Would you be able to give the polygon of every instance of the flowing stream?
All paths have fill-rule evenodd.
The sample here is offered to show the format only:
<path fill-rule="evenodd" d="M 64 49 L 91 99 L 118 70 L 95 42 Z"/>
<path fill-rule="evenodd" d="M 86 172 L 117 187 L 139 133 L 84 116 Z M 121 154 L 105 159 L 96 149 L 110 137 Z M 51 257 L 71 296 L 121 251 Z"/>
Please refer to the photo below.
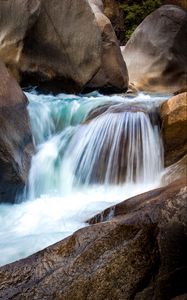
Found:
<path fill-rule="evenodd" d="M 39 95 L 33 91 L 26 94 L 29 99 L 29 111 L 34 140 L 37 150 L 32 162 L 28 184 L 23 195 L 19 197 L 17 204 L 11 205 L 0 204 L 0 266 L 27 256 L 49 245 L 58 241 L 71 234 L 78 229 L 86 225 L 85 221 L 107 207 L 135 195 L 159 186 L 163 167 L 163 150 L 158 117 L 158 109 L 161 102 L 165 100 L 167 96 L 153 96 L 140 94 L 136 97 L 126 97 L 122 95 L 104 96 L 96 92 L 82 96 L 60 94 L 56 96 L 48 95 Z M 105 110 L 92 119 L 93 110 L 106 106 Z"/>

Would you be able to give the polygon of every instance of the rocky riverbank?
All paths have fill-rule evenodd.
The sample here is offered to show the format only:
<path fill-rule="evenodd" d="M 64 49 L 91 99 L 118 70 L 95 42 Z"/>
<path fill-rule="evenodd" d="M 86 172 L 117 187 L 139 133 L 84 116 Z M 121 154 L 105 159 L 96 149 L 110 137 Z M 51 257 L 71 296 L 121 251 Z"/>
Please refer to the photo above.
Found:
<path fill-rule="evenodd" d="M 186 234 L 187 226 L 187 201 L 186 196 L 187 188 L 185 179 L 173 183 L 168 186 L 140 195 L 109 209 L 90 220 L 91 226 L 81 229 L 70 237 L 28 258 L 1 268 L 0 273 L 0 298 L 5 299 L 104 299 L 160 299 L 169 300 L 186 293 L 187 261 L 186 262 L 187 240 Z"/>
<path fill-rule="evenodd" d="M 31 87 L 37 86 L 41 91 L 57 93 L 59 92 L 76 93 L 98 90 L 103 93 L 134 92 L 168 93 L 168 99 L 160 107 L 160 121 L 164 147 L 164 160 L 166 169 L 163 175 L 162 187 L 137 196 L 105 210 L 88 221 L 90 225 L 76 232 L 71 236 L 27 258 L 0 268 L 0 299 L 58 299 L 94 299 L 100 300 L 105 299 L 134 299 L 157 300 L 186 299 L 187 295 L 187 234 L 187 93 L 187 12 L 182 8 L 172 4 L 162 6 L 147 16 L 134 32 L 125 46 L 121 49 L 113 27 L 105 12 L 110 18 L 108 7 L 112 1 L 104 1 L 105 7 L 101 0 L 76 0 L 72 1 L 66 0 L 43 0 L 22 1 L 0 1 L 0 203 L 14 203 L 27 183 L 32 157 L 35 151 L 27 109 L 27 99 L 20 86 Z M 123 112 L 145 112 L 140 108 L 121 106 L 111 107 L 112 103 L 93 109 L 85 122 L 89 123 L 99 115 Z M 97 169 L 102 165 L 104 170 L 108 169 L 105 160 L 101 156 Z M 125 180 L 121 176 L 117 182 Z M 115 6 L 116 14 L 120 7 Z"/>

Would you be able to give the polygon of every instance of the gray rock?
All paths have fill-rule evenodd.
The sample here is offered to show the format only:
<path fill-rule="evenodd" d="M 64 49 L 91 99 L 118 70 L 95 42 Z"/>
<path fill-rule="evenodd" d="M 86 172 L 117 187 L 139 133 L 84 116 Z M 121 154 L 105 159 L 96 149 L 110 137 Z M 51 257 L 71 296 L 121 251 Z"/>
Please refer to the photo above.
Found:
<path fill-rule="evenodd" d="M 187 42 L 187 12 L 181 8 L 173 5 L 164 5 L 149 15 L 137 28 L 124 48 L 122 48 L 123 56 L 128 68 L 129 76 L 129 81 L 134 84 L 137 89 L 140 90 L 155 92 L 174 92 L 186 88 L 187 84 Z"/>
<path fill-rule="evenodd" d="M 2 62 L 0 62 L 0 202 L 14 202 L 18 193 L 22 191 L 27 181 L 31 158 L 34 150 L 27 109 L 27 99 L 14 78 L 10 76 L 10 75 Z"/>

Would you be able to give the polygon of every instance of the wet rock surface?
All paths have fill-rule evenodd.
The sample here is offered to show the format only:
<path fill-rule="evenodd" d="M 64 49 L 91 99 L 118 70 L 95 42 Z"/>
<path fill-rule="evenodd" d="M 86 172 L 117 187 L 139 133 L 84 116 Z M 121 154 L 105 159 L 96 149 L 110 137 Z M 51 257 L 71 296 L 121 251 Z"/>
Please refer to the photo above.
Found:
<path fill-rule="evenodd" d="M 112 113 L 116 113 L 131 112 L 133 113 L 142 112 L 146 114 L 146 109 L 140 108 L 142 107 L 134 106 L 130 106 L 126 104 L 120 103 L 108 102 L 110 103 L 105 104 L 91 110 L 86 119 L 85 122 L 91 121 L 93 119 L 103 114 L 104 112 L 105 114 Z"/>
<path fill-rule="evenodd" d="M 164 144 L 165 152 L 165 161 L 166 167 L 176 162 L 184 156 L 187 152 L 187 93 L 183 93 L 178 95 L 171 98 L 167 101 L 162 104 L 160 112 L 162 124 L 162 132 Z"/>
<path fill-rule="evenodd" d="M 170 166 L 165 169 L 164 174 L 162 178 L 162 184 L 165 185 L 170 184 L 170 183 L 183 177 L 187 176 L 187 153 L 184 157 L 177 162 Z"/>
<path fill-rule="evenodd" d="M 27 109 L 27 100 L 21 89 L 14 78 L 10 75 L 5 66 L 1 61 L 0 64 L 0 202 L 14 202 L 17 195 L 23 188 L 27 180 L 31 159 L 34 150 Z"/>
<path fill-rule="evenodd" d="M 145 132 L 152 129 L 146 109 L 136 106 L 132 106 L 122 103 L 113 103 L 111 102 L 93 109 L 88 115 L 83 125 L 88 127 L 92 125 L 98 131 L 96 136 L 94 131 L 90 141 L 91 145 L 95 143 L 94 150 L 96 154 L 92 160 L 92 169 L 89 170 L 90 174 L 89 182 L 92 184 L 103 183 L 118 184 L 123 183 L 129 180 L 136 182 L 141 178 L 141 171 L 145 166 L 145 162 L 143 158 L 145 149 L 144 136 Z M 87 177 L 81 176 L 79 166 L 84 164 L 84 157 L 85 151 L 79 162 L 76 172 L 76 176 L 82 178 L 81 183 L 84 183 Z M 84 150 L 87 151 L 88 143 Z M 132 156 L 130 160 L 130 153 L 132 153 Z M 101 135 L 102 139 L 98 139 Z M 134 147 L 134 142 L 137 145 Z M 85 174 L 88 172 L 81 172 Z M 95 145 L 98 144 L 99 148 Z M 114 143 L 115 145 L 115 151 L 114 148 Z M 130 171 L 132 167 L 132 172 Z"/>
<path fill-rule="evenodd" d="M 27 258 L 0 268 L 0 299 L 38 299 L 42 300 L 91 299 L 95 300 L 154 299 L 168 300 L 173 299 L 184 299 L 187 292 L 187 195 L 186 156 L 167 171 L 164 183 L 173 182 L 168 186 L 139 195 L 105 210 L 88 221 L 91 225 L 76 232 L 71 236 Z M 102 2 L 98 0 L 80 1 L 53 1 L 16 1 L 0 1 L 0 33 L 5 35 L 0 44 L 0 57 L 19 80 L 19 72 L 21 72 L 23 84 L 39 84 L 43 88 L 79 92 L 83 90 L 96 88 L 105 92 L 126 90 L 128 85 L 128 76 L 125 63 L 122 58 L 117 39 L 110 22 L 103 12 Z M 132 91 L 144 89 L 154 91 L 174 91 L 185 90 L 186 78 L 186 14 L 182 9 L 172 6 L 165 6 L 153 13 L 140 25 L 123 51 L 129 67 Z M 14 202 L 17 195 L 23 188 L 27 180 L 31 157 L 34 150 L 26 106 L 27 100 L 17 83 L 10 75 L 2 62 L 0 64 L 0 202 Z M 165 155 L 166 165 L 173 163 L 186 154 L 187 137 L 186 98 L 187 94 L 183 93 L 165 102 L 161 108 L 162 130 L 166 150 Z M 102 114 L 117 114 L 122 112 L 145 113 L 144 109 L 133 106 L 129 107 L 122 104 L 113 105 L 109 103 L 92 111 L 85 122 L 89 122 Z M 101 156 L 95 177 L 99 178 L 98 182 L 104 182 L 107 163 Z M 119 142 L 120 146 L 119 158 L 125 157 L 127 145 L 131 137 L 127 135 L 125 144 L 123 136 Z M 117 183 L 124 182 L 126 160 L 119 164 Z M 103 150 L 105 159 L 112 144 L 112 138 Z M 174 182 L 174 178 L 184 178 Z"/>
<path fill-rule="evenodd" d="M 171 299 L 186 293 L 187 261 L 186 262 L 187 240 L 186 232 L 187 224 L 186 178 L 166 187 L 151 191 L 118 204 L 111 209 L 90 220 L 93 225 L 78 231 L 70 237 L 28 258 L 0 268 L 0 299 L 130 299 Z"/>

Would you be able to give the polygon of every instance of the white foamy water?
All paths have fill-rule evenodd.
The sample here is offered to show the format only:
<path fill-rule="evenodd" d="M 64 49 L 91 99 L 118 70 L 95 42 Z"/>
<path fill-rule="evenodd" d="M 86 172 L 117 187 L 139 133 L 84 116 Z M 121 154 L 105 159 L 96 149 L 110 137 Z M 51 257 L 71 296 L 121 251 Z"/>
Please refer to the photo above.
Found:
<path fill-rule="evenodd" d="M 141 94 L 135 98 L 126 98 L 122 96 L 105 96 L 95 93 L 85 96 L 78 96 L 61 94 L 55 97 L 50 95 L 46 96 L 33 93 L 26 93 L 30 101 L 29 110 L 33 133 L 37 149 L 37 153 L 33 158 L 27 191 L 22 198 L 22 202 L 14 205 L 0 205 L 0 265 L 8 263 L 27 256 L 71 234 L 78 229 L 84 226 L 86 220 L 107 207 L 135 195 L 159 186 L 160 176 L 162 169 L 162 147 L 157 124 L 152 124 L 148 116 L 142 112 L 134 113 L 127 112 L 102 115 L 87 124 L 79 125 L 84 121 L 91 110 L 103 104 L 110 103 L 116 104 L 120 103 L 140 106 L 154 111 L 166 97 L 153 97 Z M 123 140 L 126 140 L 123 152 L 118 153 Z M 120 171 L 125 174 L 119 176 Z M 97 177 L 102 173 L 102 178 Z"/>

